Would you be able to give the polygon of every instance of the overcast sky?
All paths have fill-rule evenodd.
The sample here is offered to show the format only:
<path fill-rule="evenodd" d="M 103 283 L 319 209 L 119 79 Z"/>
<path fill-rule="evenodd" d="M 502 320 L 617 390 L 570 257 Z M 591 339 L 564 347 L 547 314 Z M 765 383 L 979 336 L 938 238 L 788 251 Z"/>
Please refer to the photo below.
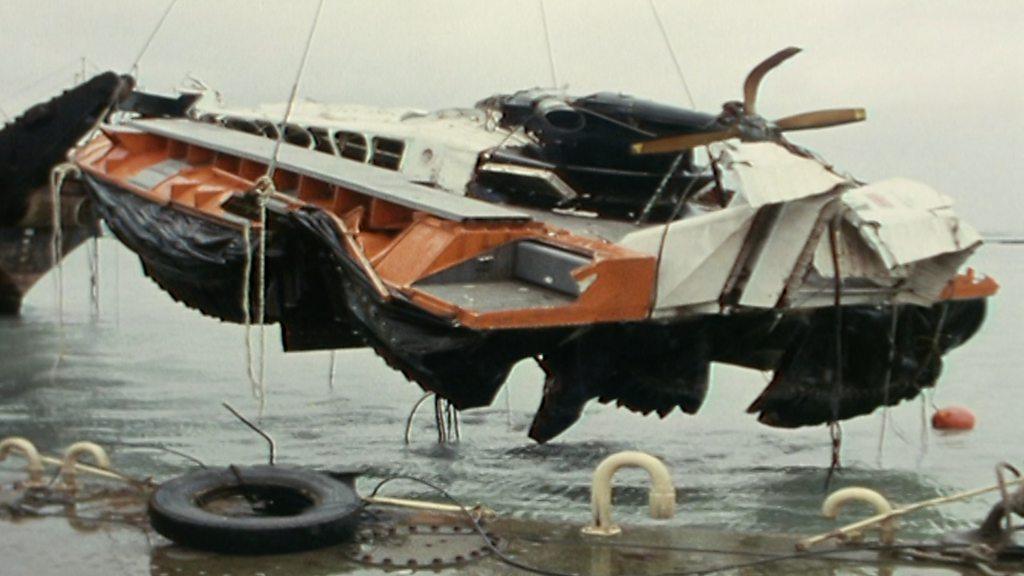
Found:
<path fill-rule="evenodd" d="M 805 51 L 774 71 L 763 84 L 758 107 L 769 118 L 813 109 L 855 105 L 868 108 L 867 123 L 792 136 L 866 181 L 901 175 L 921 180 L 954 197 L 961 214 L 985 232 L 1024 234 L 1024 157 L 1024 0 L 941 1 L 709 0 L 655 0 L 699 108 L 716 113 L 722 101 L 740 98 L 743 77 L 755 63 L 785 46 L 796 45 Z M 430 108 L 469 105 L 490 94 L 551 83 L 539 0 L 328 0 L 300 93 L 313 100 Z M 179 0 L 140 63 L 140 81 L 146 88 L 169 91 L 189 72 L 222 91 L 229 105 L 285 100 L 318 0 Z M 167 4 L 167 0 L 0 0 L 0 106 L 11 115 L 69 85 L 82 57 L 100 68 L 127 71 Z M 646 0 L 545 0 L 557 77 L 574 95 L 610 89 L 683 105 L 689 104 Z"/>

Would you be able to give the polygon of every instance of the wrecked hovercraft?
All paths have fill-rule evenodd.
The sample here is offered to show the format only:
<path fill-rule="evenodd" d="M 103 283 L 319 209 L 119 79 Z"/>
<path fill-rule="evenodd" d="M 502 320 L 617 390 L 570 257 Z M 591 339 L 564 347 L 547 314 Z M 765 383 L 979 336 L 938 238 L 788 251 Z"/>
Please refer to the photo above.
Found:
<path fill-rule="evenodd" d="M 74 157 L 100 214 L 120 240 L 139 255 L 145 272 L 178 301 L 224 321 L 241 322 L 256 316 L 252 262 L 260 196 L 254 189 L 282 139 L 266 209 L 266 321 L 281 323 L 285 351 L 369 346 L 410 379 L 464 410 L 490 404 L 516 362 L 533 357 L 546 373 L 543 399 L 529 436 L 544 443 L 573 425 L 592 398 L 663 417 L 677 408 L 695 414 L 707 394 L 711 361 L 773 371 L 772 381 L 748 409 L 767 425 L 782 427 L 816 425 L 850 418 L 915 396 L 938 379 L 944 353 L 967 340 L 979 328 L 993 283 L 978 285 L 957 273 L 982 239 L 953 213 L 949 198 L 919 183 L 897 179 L 868 184 L 852 179 L 783 137 L 782 132 L 862 121 L 863 109 L 810 112 L 771 122 L 756 115 L 757 88 L 764 73 L 796 52 L 788 49 L 765 61 L 747 77 L 743 103 L 728 103 L 718 116 L 608 93 L 578 98 L 537 90 L 487 98 L 474 108 L 432 112 L 303 104 L 287 124 L 274 124 L 282 109 L 230 110 L 198 104 L 182 117 L 141 118 L 109 125 Z M 708 147 L 704 162 L 694 149 Z"/>

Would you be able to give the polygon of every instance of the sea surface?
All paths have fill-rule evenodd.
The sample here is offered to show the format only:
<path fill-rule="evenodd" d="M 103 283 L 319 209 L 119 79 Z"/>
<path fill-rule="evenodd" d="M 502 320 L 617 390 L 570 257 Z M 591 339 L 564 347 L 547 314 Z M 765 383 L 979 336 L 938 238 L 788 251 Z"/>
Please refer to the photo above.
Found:
<path fill-rule="evenodd" d="M 542 373 L 531 364 L 518 365 L 492 407 L 462 413 L 461 442 L 438 446 L 430 402 L 415 416 L 410 445 L 403 442 L 406 419 L 423 392 L 368 350 L 338 351 L 332 383 L 330 352 L 283 354 L 276 327 L 266 329 L 267 404 L 259 424 L 277 440 L 279 462 L 326 468 L 360 468 L 366 472 L 361 489 L 390 474 L 412 474 L 433 481 L 468 503 L 481 502 L 507 515 L 582 524 L 589 520 L 589 484 L 593 469 L 605 456 L 621 450 L 643 450 L 661 457 L 671 470 L 678 490 L 679 513 L 671 523 L 742 532 L 811 533 L 835 526 L 819 513 L 832 447 L 825 427 L 781 431 L 761 426 L 744 410 L 766 384 L 767 374 L 715 364 L 708 401 L 696 417 L 676 412 L 661 420 L 592 402 L 578 424 L 546 446 L 533 443 L 525 434 L 540 399 Z M 71 254 L 63 264 L 63 298 L 59 300 L 55 272 L 42 279 L 27 298 L 21 318 L 0 320 L 0 437 L 23 435 L 51 454 L 78 440 L 90 440 L 110 448 L 115 466 L 132 474 L 160 479 L 188 471 L 193 464 L 159 446 L 187 453 L 209 464 L 266 462 L 266 443 L 221 407 L 225 400 L 255 419 L 258 411 L 246 373 L 245 328 L 208 318 L 177 303 L 144 276 L 134 255 L 109 238 L 100 241 L 98 314 L 90 296 L 90 259 L 85 248 Z M 1022 438 L 1024 270 L 1018 263 L 1024 247 L 985 246 L 970 263 L 1002 284 L 979 335 L 946 357 L 945 370 L 933 394 L 891 409 L 882 435 L 883 411 L 843 423 L 842 467 L 831 488 L 863 484 L 901 504 L 994 483 L 994 466 L 1002 460 L 1024 466 Z M 992 496 L 913 514 L 902 523 L 906 535 L 931 538 L 978 522 L 996 499 Z M 641 471 L 623 470 L 616 478 L 615 517 L 623 523 L 646 523 L 646 477 Z M 925 425 L 935 406 L 968 405 L 978 416 L 978 427 L 970 433 L 937 433 Z M 417 485 L 393 483 L 386 489 L 391 496 L 433 496 Z M 253 329 L 252 340 L 258 354 L 259 329 Z"/>

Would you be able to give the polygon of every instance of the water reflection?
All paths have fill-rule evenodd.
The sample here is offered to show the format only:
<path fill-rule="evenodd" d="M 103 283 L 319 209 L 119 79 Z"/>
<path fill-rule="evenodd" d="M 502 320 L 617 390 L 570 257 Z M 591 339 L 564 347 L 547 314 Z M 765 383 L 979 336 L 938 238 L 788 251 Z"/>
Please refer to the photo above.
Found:
<path fill-rule="evenodd" d="M 368 483 L 391 474 L 413 474 L 435 481 L 469 501 L 479 501 L 517 517 L 584 521 L 589 515 L 589 480 L 594 467 L 607 455 L 623 449 L 641 449 L 660 456 L 674 473 L 680 510 L 675 524 L 770 532 L 827 530 L 832 524 L 818 516 L 830 447 L 825 429 L 772 430 L 755 423 L 743 410 L 765 384 L 760 374 L 716 365 L 708 403 L 697 417 L 675 413 L 664 419 L 646 418 L 599 404 L 588 405 L 581 422 L 553 444 L 539 446 L 526 439 L 525 430 L 538 403 L 542 377 L 534 366 L 517 366 L 511 378 L 511 414 L 505 412 L 503 391 L 495 407 L 464 413 L 461 444 L 437 446 L 431 418 L 417 418 L 411 447 L 403 444 L 404 421 L 421 391 L 366 350 L 338 352 L 334 392 L 328 388 L 329 355 L 325 353 L 282 354 L 273 329 L 268 332 L 269 405 L 259 423 L 277 439 L 281 461 L 312 466 L 365 469 Z M 0 371 L 0 436 L 24 435 L 52 453 L 83 438 L 109 446 L 119 466 L 139 476 L 178 474 L 192 465 L 178 456 L 148 448 L 162 444 L 214 464 L 265 462 L 266 445 L 219 406 L 225 399 L 255 418 L 255 408 L 244 373 L 243 328 L 211 320 L 176 304 L 142 275 L 127 252 L 113 259 L 114 242 L 103 240 L 102 311 L 97 319 L 90 314 L 86 255 L 75 253 L 67 261 L 63 328 L 57 321 L 50 279 L 44 279 L 26 301 L 24 318 L 0 321 L 0 345 L 5 354 Z M 1004 287 L 979 337 L 950 356 L 934 401 L 968 403 L 979 416 L 980 426 L 969 435 L 920 435 L 920 403 L 894 408 L 881 466 L 877 466 L 880 416 L 874 415 L 845 424 L 844 468 L 833 487 L 863 484 L 884 492 L 893 502 L 908 502 L 992 482 L 992 465 L 999 460 L 1024 461 L 1016 409 L 1024 398 L 1024 390 L 1014 384 L 1019 371 L 1015 340 L 1024 300 L 1018 297 L 1024 274 L 1014 266 L 1016 253 L 1006 247 L 991 247 L 982 252 L 976 265 L 998 277 Z M 990 501 L 981 500 L 914 515 L 903 524 L 908 534 L 929 535 L 964 526 L 984 516 Z M 616 477 L 616 518 L 623 523 L 646 524 L 646 477 L 626 471 Z M 392 486 L 395 494 L 427 495 L 420 487 Z"/>

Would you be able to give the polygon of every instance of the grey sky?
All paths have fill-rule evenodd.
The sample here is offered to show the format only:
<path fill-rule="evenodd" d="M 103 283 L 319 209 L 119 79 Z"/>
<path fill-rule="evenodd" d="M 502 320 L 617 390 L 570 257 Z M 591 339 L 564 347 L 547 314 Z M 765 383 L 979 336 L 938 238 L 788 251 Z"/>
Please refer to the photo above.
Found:
<path fill-rule="evenodd" d="M 959 212 L 987 233 L 1024 233 L 1024 171 L 1020 165 L 1024 139 L 1024 0 L 930 1 L 698 1 L 656 0 L 699 108 L 716 112 L 722 101 L 739 98 L 742 79 L 752 65 L 782 47 L 796 45 L 806 50 L 770 75 L 761 89 L 760 111 L 769 118 L 819 108 L 858 105 L 868 108 L 868 123 L 792 137 L 865 180 L 902 175 L 922 180 L 956 198 Z M 328 0 L 300 94 L 317 100 L 429 108 L 470 104 L 495 92 L 551 84 L 538 0 Z M 248 104 L 286 99 L 317 0 L 180 0 L 140 64 L 142 85 L 168 91 L 190 72 L 222 91 L 229 103 Z M 166 0 L 0 0 L 0 105 L 11 114 L 69 84 L 82 55 L 101 67 L 125 71 L 166 6 Z M 545 0 L 559 81 L 572 93 L 612 90 L 688 105 L 646 0 Z M 49 78 L 26 90 L 25 86 L 49 74 Z"/>

